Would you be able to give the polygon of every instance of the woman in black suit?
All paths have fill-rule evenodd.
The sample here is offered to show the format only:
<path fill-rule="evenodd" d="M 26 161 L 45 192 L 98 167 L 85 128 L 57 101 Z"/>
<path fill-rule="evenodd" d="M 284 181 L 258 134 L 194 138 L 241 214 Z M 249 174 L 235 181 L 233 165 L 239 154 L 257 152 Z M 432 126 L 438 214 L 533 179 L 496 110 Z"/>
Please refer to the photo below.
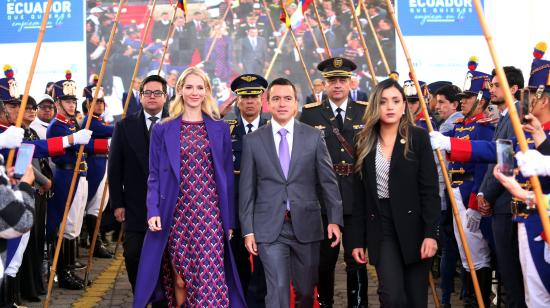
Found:
<path fill-rule="evenodd" d="M 368 243 L 368 262 L 375 266 L 379 281 L 379 297 L 382 307 L 427 307 L 427 298 L 428 276 L 431 259 L 437 250 L 436 234 L 440 203 L 438 188 L 438 176 L 428 132 L 414 125 L 406 104 L 405 95 L 402 88 L 396 81 L 389 79 L 378 84 L 373 90 L 365 115 L 365 126 L 357 136 L 356 150 L 357 158 L 355 169 L 355 194 L 357 198 L 354 204 L 352 225 L 351 229 L 354 235 L 352 254 L 357 262 L 366 264 L 365 249 Z"/>

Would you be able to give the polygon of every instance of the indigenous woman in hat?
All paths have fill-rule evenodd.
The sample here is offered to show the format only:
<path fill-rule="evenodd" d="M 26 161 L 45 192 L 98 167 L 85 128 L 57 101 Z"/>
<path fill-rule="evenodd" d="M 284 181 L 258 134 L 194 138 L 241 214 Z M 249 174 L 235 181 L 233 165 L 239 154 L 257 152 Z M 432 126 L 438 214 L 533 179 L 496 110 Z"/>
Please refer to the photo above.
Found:
<path fill-rule="evenodd" d="M 148 303 L 165 299 L 170 307 L 246 307 L 229 240 L 236 223 L 234 203 L 232 144 L 228 125 L 219 119 L 219 111 L 211 93 L 212 89 L 207 75 L 200 69 L 193 67 L 183 71 L 176 85 L 177 96 L 171 106 L 170 117 L 153 128 L 151 133 L 150 158 L 147 203 L 149 229 L 145 237 L 139 267 L 134 303 L 134 307 L 145 307 Z M 166 94 L 159 83 L 159 89 L 141 94 L 161 96 Z"/>
<path fill-rule="evenodd" d="M 356 178 L 354 189 L 355 196 L 351 228 L 353 236 L 352 255 L 358 263 L 370 263 L 375 266 L 379 280 L 379 299 L 383 307 L 427 307 L 427 296 L 428 276 L 431 259 L 437 251 L 436 233 L 440 206 L 437 171 L 429 138 L 428 132 L 414 125 L 410 111 L 407 107 L 403 89 L 393 78 L 381 82 L 373 89 L 364 118 L 365 126 L 357 136 L 356 149 L 357 158 L 354 169 Z M 368 260 L 365 254 L 365 249 L 368 242 Z"/>

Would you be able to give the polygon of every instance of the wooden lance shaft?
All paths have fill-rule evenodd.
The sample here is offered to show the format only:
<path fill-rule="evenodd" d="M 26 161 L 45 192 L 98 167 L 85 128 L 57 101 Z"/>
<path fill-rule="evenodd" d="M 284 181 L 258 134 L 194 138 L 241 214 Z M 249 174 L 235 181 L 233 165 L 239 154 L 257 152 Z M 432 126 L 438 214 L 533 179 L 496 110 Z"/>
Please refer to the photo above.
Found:
<path fill-rule="evenodd" d="M 322 25 L 320 16 L 318 10 L 316 2 L 316 0 L 315 0 L 313 1 L 312 2 L 313 6 L 315 15 L 317 20 L 324 43 L 326 52 L 330 59 L 331 57 L 332 59 L 332 53 L 328 43 L 328 41 L 325 34 L 323 30 L 323 25 Z"/>
<path fill-rule="evenodd" d="M 483 9 L 479 0 L 474 0 L 475 6 L 486 41 L 494 64 L 498 79 L 504 91 L 506 104 L 517 141 L 522 152 L 525 152 L 529 149 L 514 102 L 515 101 L 511 93 L 509 84 L 503 69 L 497 56 L 492 37 L 490 33 L 483 13 Z M 538 176 L 533 176 L 529 178 L 535 195 L 538 213 L 540 219 L 542 224 L 546 240 L 550 245 L 550 221 L 548 216 L 540 182 Z"/>
<path fill-rule="evenodd" d="M 288 29 L 283 35 L 281 39 L 278 44 L 277 48 L 275 49 L 274 54 L 268 67 L 264 75 L 265 75 L 265 79 L 269 79 L 269 77 L 275 62 L 277 58 L 282 51 L 281 50 L 282 46 L 284 43 L 289 32 Z"/>
<path fill-rule="evenodd" d="M 67 218 L 72 201 L 80 166 L 81 163 L 85 145 L 80 145 L 77 156 L 68 195 L 65 206 L 63 217 L 60 226 L 52 264 L 48 284 L 47 296 L 44 303 L 44 307 L 47 308 L 51 297 L 51 293 L 53 286 L 53 282 L 56 271 L 59 255 L 65 229 Z M 94 92 L 92 102 L 89 108 L 87 121 L 85 125 L 85 129 L 89 129 L 90 127 L 94 109 L 104 76 L 107 62 L 109 57 L 112 45 L 116 32 L 118 24 L 118 19 L 120 15 L 123 0 L 121 0 L 115 21 L 112 28 L 111 33 L 103 59 L 97 85 Z"/>
<path fill-rule="evenodd" d="M 215 36 L 212 40 L 211 44 L 210 45 L 206 56 L 202 63 L 206 63 L 209 59 L 212 53 L 216 42 L 218 38 L 218 36 Z M 224 16 L 219 19 L 220 22 L 226 21 L 225 20 L 228 13 L 231 9 L 232 2 L 231 0 L 228 4 L 226 9 L 223 15 Z"/>
<path fill-rule="evenodd" d="M 16 127 L 21 127 L 25 110 L 29 95 L 29 93 L 37 62 L 46 28 L 53 0 L 48 0 L 48 2 L 43 16 L 33 57 L 28 75 L 25 86 L 23 98 L 21 102 L 15 124 Z M 10 149 L 7 160 L 6 165 L 6 169 L 9 169 L 13 164 L 15 153 L 15 149 Z"/>
<path fill-rule="evenodd" d="M 277 30 L 275 26 L 272 18 L 270 12 L 270 10 L 267 3 L 266 4 L 265 0 L 262 0 L 262 4 L 264 8 L 264 10 L 268 19 L 268 20 L 273 32 L 277 32 Z M 278 43 L 279 39 L 278 36 L 276 39 Z"/>
<path fill-rule="evenodd" d="M 128 88 L 126 101 L 125 101 L 122 115 L 122 119 L 125 116 L 128 108 L 134 83 L 138 73 L 141 59 L 146 38 L 147 37 L 150 25 L 155 9 L 157 0 L 153 0 L 152 7 L 145 26 L 141 43 L 140 48 L 132 77 L 132 80 Z"/>
<path fill-rule="evenodd" d="M 368 48 L 365 41 L 360 23 L 355 11 L 355 7 L 353 1 L 354 0 L 349 0 L 349 3 L 351 11 L 356 27 L 359 37 L 363 47 L 365 57 L 373 83 L 375 86 L 378 82 L 376 78 L 376 74 L 372 63 Z"/>
<path fill-rule="evenodd" d="M 177 13 L 178 6 L 178 2 L 176 0 L 173 9 L 175 10 L 174 11 L 166 38 L 164 47 L 158 70 L 157 75 L 160 75 L 164 62 L 165 56 L 167 52 L 169 44 L 169 41 L 173 34 L 174 28 L 174 24 Z"/>
<path fill-rule="evenodd" d="M 434 298 L 434 303 L 436 308 L 440 308 L 441 306 L 441 304 L 439 298 L 437 294 L 437 289 L 436 289 L 432 273 L 430 270 L 429 274 L 428 281 L 430 288 L 432 292 L 433 300 Z"/>
<path fill-rule="evenodd" d="M 363 0 L 359 0 L 360 5 L 366 16 L 367 21 L 372 34 L 374 39 L 382 61 L 386 70 L 388 75 L 391 73 L 387 60 L 381 45 L 375 29 L 367 9 L 365 5 Z"/>
<path fill-rule="evenodd" d="M 316 51 L 318 48 L 319 50 L 320 46 L 314 33 L 313 29 L 307 16 L 304 16 L 305 21 L 309 31 L 311 34 L 313 42 L 316 48 Z M 322 53 L 318 53 L 317 50 L 316 52 L 322 62 L 324 59 L 324 57 Z"/>
<path fill-rule="evenodd" d="M 308 72 L 303 56 L 299 47 L 295 36 L 293 32 L 292 27 L 288 27 L 287 33 L 288 32 L 290 32 L 290 34 L 293 40 L 294 44 L 295 47 L 298 53 L 300 60 L 302 66 L 309 85 L 311 89 L 312 93 L 315 93 L 314 87 L 311 79 Z M 283 5 L 282 7 L 284 11 L 286 18 L 290 18 L 287 11 L 285 6 Z"/>
<path fill-rule="evenodd" d="M 440 150 L 436 150 L 436 152 L 441 169 L 445 182 L 446 189 L 447 189 L 460 239 L 462 243 L 473 283 L 477 301 L 480 308 L 485 308 L 484 304 L 473 262 L 472 263 L 471 251 L 465 235 L 461 219 L 451 185 L 445 161 Z M 391 18 L 401 43 L 411 74 L 411 78 L 414 82 L 418 94 L 423 93 L 417 78 L 413 64 L 400 28 L 398 23 L 390 0 L 386 0 L 388 8 L 388 13 Z M 418 95 L 420 103 L 425 120 L 429 132 L 433 132 L 433 127 L 430 120 L 426 102 L 425 101 L 423 95 Z"/>

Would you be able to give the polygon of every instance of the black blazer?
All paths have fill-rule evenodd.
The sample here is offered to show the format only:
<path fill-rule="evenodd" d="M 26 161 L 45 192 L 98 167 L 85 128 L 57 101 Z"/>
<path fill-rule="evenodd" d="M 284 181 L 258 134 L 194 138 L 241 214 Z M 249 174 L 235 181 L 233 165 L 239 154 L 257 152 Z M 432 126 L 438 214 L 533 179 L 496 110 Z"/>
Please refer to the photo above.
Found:
<path fill-rule="evenodd" d="M 120 208 L 125 208 L 125 227 L 127 231 L 140 232 L 145 232 L 147 229 L 147 213 L 146 204 L 147 182 L 149 171 L 149 138 L 145 121 L 145 117 L 143 111 L 139 111 L 134 113 L 130 114 L 124 119 L 116 123 L 111 143 L 109 154 L 108 175 L 110 198 L 110 203 L 113 209 Z M 163 111 L 162 118 L 168 116 L 167 112 Z"/>
<path fill-rule="evenodd" d="M 358 101 L 362 101 L 367 102 L 369 98 L 367 93 L 363 91 L 358 89 L 356 95 L 356 100 Z M 351 89 L 348 95 L 348 98 L 352 100 Z"/>
<path fill-rule="evenodd" d="M 428 132 L 421 128 L 410 126 L 409 131 L 409 142 L 411 151 L 408 155 L 408 160 L 403 156 L 404 146 L 404 139 L 399 135 L 397 136 L 391 158 L 389 185 L 391 210 L 402 255 L 405 265 L 420 261 L 420 249 L 424 238 L 437 238 L 438 219 L 440 212 L 440 199 L 438 191 L 438 175 Z M 368 246 L 369 262 L 375 266 L 380 260 L 380 247 L 382 240 L 382 228 L 379 216 L 379 206 L 376 183 L 375 158 L 375 149 L 367 155 L 364 164 L 362 178 L 357 174 L 354 183 L 354 191 L 355 195 L 351 231 L 353 235 L 352 242 L 352 248 L 364 248 Z"/>
<path fill-rule="evenodd" d="M 132 89 L 130 99 L 127 112 L 126 114 L 128 115 L 133 114 L 137 112 L 142 110 L 142 105 L 137 102 L 136 98 L 133 93 L 134 93 Z M 126 101 L 128 93 L 126 92 L 124 92 L 122 98 L 122 108 L 124 108 L 124 105 Z"/>

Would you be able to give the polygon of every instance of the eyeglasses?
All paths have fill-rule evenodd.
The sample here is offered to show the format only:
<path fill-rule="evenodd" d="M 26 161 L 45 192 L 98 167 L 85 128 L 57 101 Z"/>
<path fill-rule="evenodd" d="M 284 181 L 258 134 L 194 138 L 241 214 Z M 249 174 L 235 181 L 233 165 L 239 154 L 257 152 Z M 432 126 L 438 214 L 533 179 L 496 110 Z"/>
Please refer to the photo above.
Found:
<path fill-rule="evenodd" d="M 47 110 L 53 110 L 54 108 L 54 106 L 52 105 L 40 105 L 39 104 L 38 109 Z"/>
<path fill-rule="evenodd" d="M 142 91 L 141 94 L 145 97 L 151 97 L 153 95 L 155 97 L 160 97 L 164 95 L 166 93 L 160 90 L 153 91 L 149 90 L 145 90 L 147 91 Z"/>

